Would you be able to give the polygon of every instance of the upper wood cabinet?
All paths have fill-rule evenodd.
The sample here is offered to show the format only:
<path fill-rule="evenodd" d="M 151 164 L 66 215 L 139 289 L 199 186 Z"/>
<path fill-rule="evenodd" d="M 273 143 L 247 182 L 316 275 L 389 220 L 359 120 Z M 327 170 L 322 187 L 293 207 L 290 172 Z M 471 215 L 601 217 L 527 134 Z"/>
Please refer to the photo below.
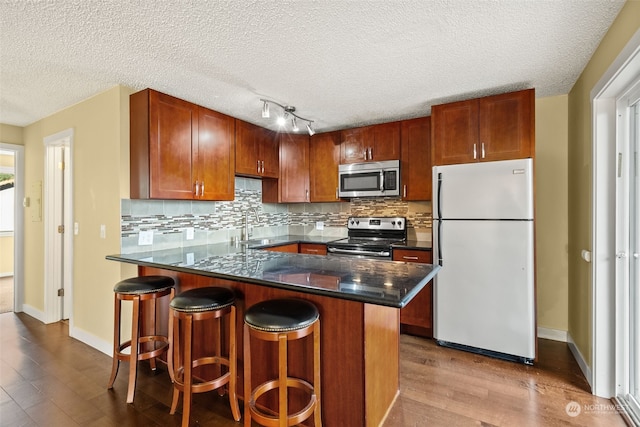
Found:
<path fill-rule="evenodd" d="M 441 165 L 533 157 L 535 140 L 535 89 L 526 90 L 447 104 L 432 106 L 432 125 L 433 165 Z"/>
<path fill-rule="evenodd" d="M 262 191 L 263 202 L 272 203 L 286 203 L 309 202 L 309 136 L 305 134 L 290 134 L 283 133 L 278 134 L 279 144 L 279 180 L 266 179 L 262 181 L 263 193 Z"/>
<path fill-rule="evenodd" d="M 392 122 L 376 125 L 349 129 L 341 131 L 341 150 L 340 163 L 350 163 L 374 161 L 396 160 L 400 158 L 400 122 Z"/>
<path fill-rule="evenodd" d="M 130 95 L 130 197 L 141 199 L 178 199 L 233 200 L 234 194 L 234 119 L 188 102 L 150 89 L 146 89 Z"/>
<path fill-rule="evenodd" d="M 401 151 L 402 199 L 408 201 L 424 201 L 431 200 L 432 196 L 431 149 L 431 117 L 425 117 L 410 120 L 402 121 L 400 130 L 401 140 Z"/>
<path fill-rule="evenodd" d="M 235 136 L 236 152 L 235 173 L 239 175 L 254 177 L 263 177 L 278 178 L 279 170 L 279 157 L 278 144 L 275 132 L 265 129 L 244 121 L 236 119 L 236 132 Z"/>
<path fill-rule="evenodd" d="M 341 201 L 338 197 L 338 166 L 340 162 L 340 131 L 336 131 L 320 134 L 316 134 L 310 137 L 309 148 L 309 178 L 310 202 L 330 202 Z"/>

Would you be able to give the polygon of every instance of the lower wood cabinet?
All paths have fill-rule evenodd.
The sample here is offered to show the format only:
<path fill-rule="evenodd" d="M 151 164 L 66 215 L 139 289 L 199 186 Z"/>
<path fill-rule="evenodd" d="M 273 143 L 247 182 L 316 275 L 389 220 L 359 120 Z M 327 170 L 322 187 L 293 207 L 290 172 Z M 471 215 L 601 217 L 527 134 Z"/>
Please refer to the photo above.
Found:
<path fill-rule="evenodd" d="M 273 247 L 265 248 L 265 250 L 272 251 L 282 252 L 293 253 L 298 253 L 298 243 L 290 243 L 292 244 L 287 244 Z"/>
<path fill-rule="evenodd" d="M 323 255 L 327 255 L 327 249 L 326 245 L 322 244 L 310 243 L 300 243 L 299 248 L 299 253 L 304 254 Z"/>
<path fill-rule="evenodd" d="M 403 308 L 400 313 L 401 332 L 429 338 L 433 338 L 433 284 L 431 280 L 411 301 L 408 305 Z M 432 263 L 432 252 L 429 250 L 393 249 L 393 261 L 399 261 L 425 263 Z"/>

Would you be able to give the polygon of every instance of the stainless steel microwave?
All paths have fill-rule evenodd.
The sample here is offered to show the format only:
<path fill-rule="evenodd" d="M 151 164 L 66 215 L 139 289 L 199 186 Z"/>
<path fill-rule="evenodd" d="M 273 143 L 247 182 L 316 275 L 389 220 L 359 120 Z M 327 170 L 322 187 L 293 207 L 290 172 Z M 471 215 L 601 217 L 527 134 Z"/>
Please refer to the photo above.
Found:
<path fill-rule="evenodd" d="M 392 160 L 390 161 L 344 164 L 339 165 L 339 197 L 343 197 L 347 198 L 354 197 L 395 196 L 400 196 L 400 160 Z"/>

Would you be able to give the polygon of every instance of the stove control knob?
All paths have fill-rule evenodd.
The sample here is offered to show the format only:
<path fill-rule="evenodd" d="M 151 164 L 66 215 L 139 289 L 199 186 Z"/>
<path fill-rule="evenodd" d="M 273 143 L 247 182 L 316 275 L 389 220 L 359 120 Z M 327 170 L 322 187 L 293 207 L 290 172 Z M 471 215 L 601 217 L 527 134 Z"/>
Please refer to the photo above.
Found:
<path fill-rule="evenodd" d="M 397 223 L 399 228 L 400 227 L 401 229 L 402 225 L 402 221 L 398 221 Z"/>
<path fill-rule="evenodd" d="M 391 221 L 392 226 L 393 226 L 397 223 L 395 221 Z"/>
<path fill-rule="evenodd" d="M 356 220 L 356 224 L 359 225 L 359 220 Z"/>
<path fill-rule="evenodd" d="M 352 220 L 350 222 L 352 226 L 354 224 L 354 220 Z"/>

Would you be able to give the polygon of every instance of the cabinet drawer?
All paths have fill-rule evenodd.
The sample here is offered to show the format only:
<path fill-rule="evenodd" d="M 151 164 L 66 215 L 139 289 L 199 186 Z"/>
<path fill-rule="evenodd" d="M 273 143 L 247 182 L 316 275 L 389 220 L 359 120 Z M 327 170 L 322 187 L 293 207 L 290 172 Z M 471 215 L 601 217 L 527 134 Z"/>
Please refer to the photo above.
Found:
<path fill-rule="evenodd" d="M 403 249 L 393 249 L 393 261 L 400 261 L 422 263 L 432 263 L 432 252 L 430 251 L 417 250 Z"/>
<path fill-rule="evenodd" d="M 326 255 L 327 253 L 326 245 L 322 244 L 306 243 L 300 243 L 299 253 L 304 254 L 322 255 Z"/>

